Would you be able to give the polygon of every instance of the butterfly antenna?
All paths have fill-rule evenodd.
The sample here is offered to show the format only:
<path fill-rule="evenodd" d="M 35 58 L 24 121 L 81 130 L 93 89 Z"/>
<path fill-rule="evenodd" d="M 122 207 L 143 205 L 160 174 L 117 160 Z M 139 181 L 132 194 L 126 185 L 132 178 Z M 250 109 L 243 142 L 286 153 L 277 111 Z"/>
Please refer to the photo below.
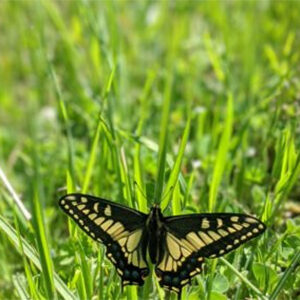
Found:
<path fill-rule="evenodd" d="M 173 191 L 174 187 L 172 185 L 169 190 L 164 194 L 161 201 L 162 201 L 169 196 L 172 191 Z"/>
<path fill-rule="evenodd" d="M 140 192 L 145 199 L 146 200 L 148 200 L 146 195 L 144 193 L 142 189 L 135 180 L 134 182 L 134 186 L 137 187 Z"/>

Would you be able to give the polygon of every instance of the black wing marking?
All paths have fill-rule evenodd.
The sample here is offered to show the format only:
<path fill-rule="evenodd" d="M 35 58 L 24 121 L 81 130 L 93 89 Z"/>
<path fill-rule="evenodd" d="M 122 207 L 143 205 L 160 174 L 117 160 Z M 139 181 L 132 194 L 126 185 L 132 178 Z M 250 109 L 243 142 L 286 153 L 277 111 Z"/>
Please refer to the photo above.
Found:
<path fill-rule="evenodd" d="M 164 252 L 156 267 L 156 272 L 161 286 L 170 290 L 180 293 L 183 286 L 189 283 L 192 277 L 201 272 L 203 262 L 205 258 L 213 258 L 222 256 L 238 247 L 242 244 L 261 234 L 266 228 L 264 224 L 259 220 L 251 216 L 239 214 L 233 214 L 218 213 L 214 214 L 198 214 L 170 217 L 165 218 L 165 239 Z"/>
<path fill-rule="evenodd" d="M 112 262 L 115 266 L 122 280 L 122 285 L 134 284 L 139 285 L 143 285 L 144 279 L 149 273 L 148 265 L 146 260 L 147 238 L 147 233 L 145 229 L 146 215 L 133 209 L 117 204 L 107 200 L 92 196 L 83 194 L 69 194 L 64 196 L 59 200 L 59 204 L 63 211 L 69 215 L 86 233 L 96 241 L 103 242 L 107 249 L 106 255 Z"/>

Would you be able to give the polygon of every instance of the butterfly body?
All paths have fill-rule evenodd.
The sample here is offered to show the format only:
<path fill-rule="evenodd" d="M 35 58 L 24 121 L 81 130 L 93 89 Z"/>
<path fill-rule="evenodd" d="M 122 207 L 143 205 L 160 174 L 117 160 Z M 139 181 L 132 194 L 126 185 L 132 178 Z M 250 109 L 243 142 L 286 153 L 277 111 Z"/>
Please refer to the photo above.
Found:
<path fill-rule="evenodd" d="M 148 233 L 148 251 L 152 264 L 156 264 L 159 261 L 163 251 L 162 245 L 163 243 L 165 233 L 164 226 L 164 218 L 159 207 L 155 205 L 151 208 L 151 209 L 146 222 L 146 229 Z"/>
<path fill-rule="evenodd" d="M 265 229 L 265 225 L 259 220 L 251 216 L 241 214 L 225 213 L 203 214 L 194 214 L 164 217 L 159 206 L 155 205 L 151 208 L 149 214 L 146 214 L 119 204 L 97 197 L 81 194 L 69 194 L 62 197 L 59 202 L 61 208 L 93 239 L 104 244 L 107 248 L 106 255 L 115 266 L 122 280 L 122 285 L 143 285 L 145 279 L 149 274 L 149 268 L 147 260 L 147 253 L 155 267 L 155 272 L 162 287 L 180 294 L 182 287 L 191 282 L 192 278 L 201 272 L 203 263 L 205 258 L 213 258 L 221 256 L 233 250 L 249 240 L 261 234 Z"/>

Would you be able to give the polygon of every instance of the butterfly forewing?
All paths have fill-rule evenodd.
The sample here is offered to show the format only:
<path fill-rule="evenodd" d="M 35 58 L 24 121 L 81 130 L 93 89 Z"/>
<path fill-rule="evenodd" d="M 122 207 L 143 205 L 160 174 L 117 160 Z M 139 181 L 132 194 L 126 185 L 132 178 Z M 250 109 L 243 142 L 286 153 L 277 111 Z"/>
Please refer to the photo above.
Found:
<path fill-rule="evenodd" d="M 107 256 L 115 266 L 119 275 L 121 276 L 123 285 L 132 284 L 142 285 L 144 282 L 144 277 L 148 275 L 149 271 L 148 265 L 146 260 L 147 238 L 147 233 L 145 229 L 146 215 L 142 213 L 104 199 L 82 194 L 69 194 L 61 198 L 59 202 L 61 208 L 90 236 L 95 240 L 99 242 L 103 242 L 107 248 Z"/>
<path fill-rule="evenodd" d="M 262 233 L 265 229 L 265 225 L 257 219 L 248 215 L 219 213 L 221 214 L 197 214 L 171 217 L 165 218 L 165 239 L 164 252 L 156 267 L 156 273 L 159 278 L 160 285 L 173 291 L 180 292 L 182 287 L 188 283 L 192 277 L 201 272 L 201 268 L 204 258 L 212 258 L 224 255 L 246 242 Z"/>

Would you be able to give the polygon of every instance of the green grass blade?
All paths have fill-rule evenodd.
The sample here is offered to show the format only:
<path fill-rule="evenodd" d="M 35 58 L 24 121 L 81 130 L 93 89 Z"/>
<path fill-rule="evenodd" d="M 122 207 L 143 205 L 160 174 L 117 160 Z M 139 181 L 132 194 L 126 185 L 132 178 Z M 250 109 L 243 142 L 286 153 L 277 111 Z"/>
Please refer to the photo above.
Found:
<path fill-rule="evenodd" d="M 68 157 L 68 169 L 69 174 L 72 178 L 72 182 L 74 183 L 75 182 L 74 177 L 74 158 L 72 140 L 72 133 L 71 131 L 69 119 L 66 106 L 63 97 L 57 77 L 52 65 L 49 62 L 49 67 L 51 76 L 55 90 L 57 97 L 60 110 L 63 118 L 63 122 L 67 135 Z M 73 185 L 72 189 L 73 191 L 74 187 Z"/>
<path fill-rule="evenodd" d="M 0 168 L 0 178 L 14 201 L 17 205 L 20 211 L 24 216 L 24 217 L 26 220 L 30 220 L 31 219 L 31 215 L 30 213 L 25 206 L 9 181 L 7 177 L 1 167 Z"/>
<path fill-rule="evenodd" d="M 155 186 L 154 203 L 159 203 L 160 202 L 163 189 L 164 181 L 166 158 L 168 139 L 168 131 L 169 115 L 171 99 L 172 77 L 173 76 L 169 75 L 168 76 L 165 83 L 165 90 L 163 103 L 162 114 L 162 118 L 160 126 L 159 148 L 158 157 L 158 169 L 156 182 Z"/>
<path fill-rule="evenodd" d="M 18 275 L 14 275 L 12 279 L 13 284 L 20 299 L 23 300 L 28 300 L 29 298 L 29 296 L 26 290 L 25 279 L 23 276 Z M 35 299 L 37 299 L 36 297 Z"/>
<path fill-rule="evenodd" d="M 31 297 L 31 298 L 35 299 L 39 299 L 38 294 L 37 288 L 34 282 L 33 278 L 34 278 L 29 265 L 27 262 L 27 258 L 24 252 L 24 250 L 21 236 L 19 223 L 16 213 L 14 217 L 14 221 L 16 228 L 16 232 L 18 239 L 19 243 L 19 247 L 23 262 L 25 273 Z"/>
<path fill-rule="evenodd" d="M 96 157 L 100 136 L 102 126 L 102 122 L 100 118 L 99 118 L 96 130 L 93 141 L 92 140 L 92 145 L 89 159 L 86 173 L 85 174 L 84 180 L 82 188 L 82 192 L 85 193 L 87 192 L 92 174 L 92 172 L 95 166 Z"/>
<path fill-rule="evenodd" d="M 231 270 L 240 278 L 243 283 L 244 283 L 255 292 L 258 297 L 260 297 L 260 299 L 266 300 L 269 298 L 265 296 L 264 296 L 261 291 L 257 288 L 241 273 L 231 264 L 225 259 L 221 257 L 220 260 L 221 261 Z"/>
<path fill-rule="evenodd" d="M 224 81 L 225 79 L 225 75 L 223 71 L 221 66 L 221 62 L 219 58 L 217 53 L 216 53 L 214 45 L 212 43 L 212 39 L 209 33 L 207 31 L 204 35 L 204 41 L 206 48 L 206 49 L 217 78 L 219 79 L 217 80 Z"/>
<path fill-rule="evenodd" d="M 145 213 L 148 211 L 147 204 L 147 199 L 145 199 L 144 195 L 145 187 L 142 174 L 142 167 L 140 155 L 141 147 L 139 143 L 136 143 L 135 147 L 134 160 L 134 180 L 136 183 L 138 187 L 135 189 L 136 193 L 136 197 L 138 205 L 139 210 Z"/>
<path fill-rule="evenodd" d="M 141 144 L 138 142 L 135 143 L 134 160 L 134 180 L 137 184 L 137 188 L 135 190 L 139 209 L 143 212 L 147 212 L 148 208 L 147 207 L 147 199 L 145 199 L 145 187 L 143 178 L 142 174 L 143 170 L 141 160 Z M 142 107 L 141 112 L 141 116 L 137 127 L 136 134 L 139 138 L 142 134 L 142 131 L 145 120 L 147 116 L 147 112 L 149 108 L 149 104 L 148 97 L 154 81 L 156 77 L 156 70 L 151 70 L 148 74 L 141 98 Z"/>
<path fill-rule="evenodd" d="M 44 221 L 44 216 L 41 207 L 40 203 L 41 195 L 38 190 L 38 186 L 36 186 L 33 191 L 32 208 L 32 220 L 38 247 L 40 259 L 44 281 L 45 288 L 48 299 L 56 299 L 56 295 L 53 278 L 53 268 L 52 261 L 50 256 L 50 252 L 48 239 L 45 228 Z"/>
<path fill-rule="evenodd" d="M 209 211 L 212 212 L 215 208 L 218 189 L 221 182 L 222 176 L 223 175 L 227 159 L 228 152 L 230 147 L 230 142 L 233 123 L 233 101 L 232 96 L 230 93 L 228 96 L 227 107 L 226 118 L 222 135 L 219 143 L 217 155 L 216 160 L 214 164 L 214 170 L 212 180 L 210 187 L 209 198 Z"/>
<path fill-rule="evenodd" d="M 300 250 L 298 250 L 295 254 L 289 265 L 285 271 L 284 272 L 272 293 L 269 298 L 269 300 L 273 300 L 278 299 L 279 295 L 283 288 L 285 283 L 293 271 L 296 270 L 297 266 L 299 266 L 300 260 Z"/>
<path fill-rule="evenodd" d="M 8 223 L 4 218 L 0 216 L 0 228 L 7 236 L 10 240 L 14 246 L 16 250 L 22 254 L 19 242 L 17 233 L 14 228 L 10 225 Z M 21 238 L 24 251 L 25 254 L 32 263 L 42 272 L 42 268 L 41 264 L 40 259 L 35 249 L 23 238 Z M 75 300 L 76 298 L 73 294 L 56 273 L 53 274 L 54 280 L 54 284 L 58 292 L 63 298 L 64 299 L 68 300 L 70 299 Z"/>
<path fill-rule="evenodd" d="M 180 171 L 186 145 L 188 140 L 190 129 L 191 119 L 189 118 L 186 124 L 186 125 L 180 145 L 176 160 L 172 170 L 168 181 L 166 185 L 165 190 L 161 204 L 161 208 L 163 211 L 167 207 L 172 196 L 172 192 L 170 192 L 171 189 L 175 187 L 177 182 Z M 176 206 L 179 208 L 179 205 Z"/>

